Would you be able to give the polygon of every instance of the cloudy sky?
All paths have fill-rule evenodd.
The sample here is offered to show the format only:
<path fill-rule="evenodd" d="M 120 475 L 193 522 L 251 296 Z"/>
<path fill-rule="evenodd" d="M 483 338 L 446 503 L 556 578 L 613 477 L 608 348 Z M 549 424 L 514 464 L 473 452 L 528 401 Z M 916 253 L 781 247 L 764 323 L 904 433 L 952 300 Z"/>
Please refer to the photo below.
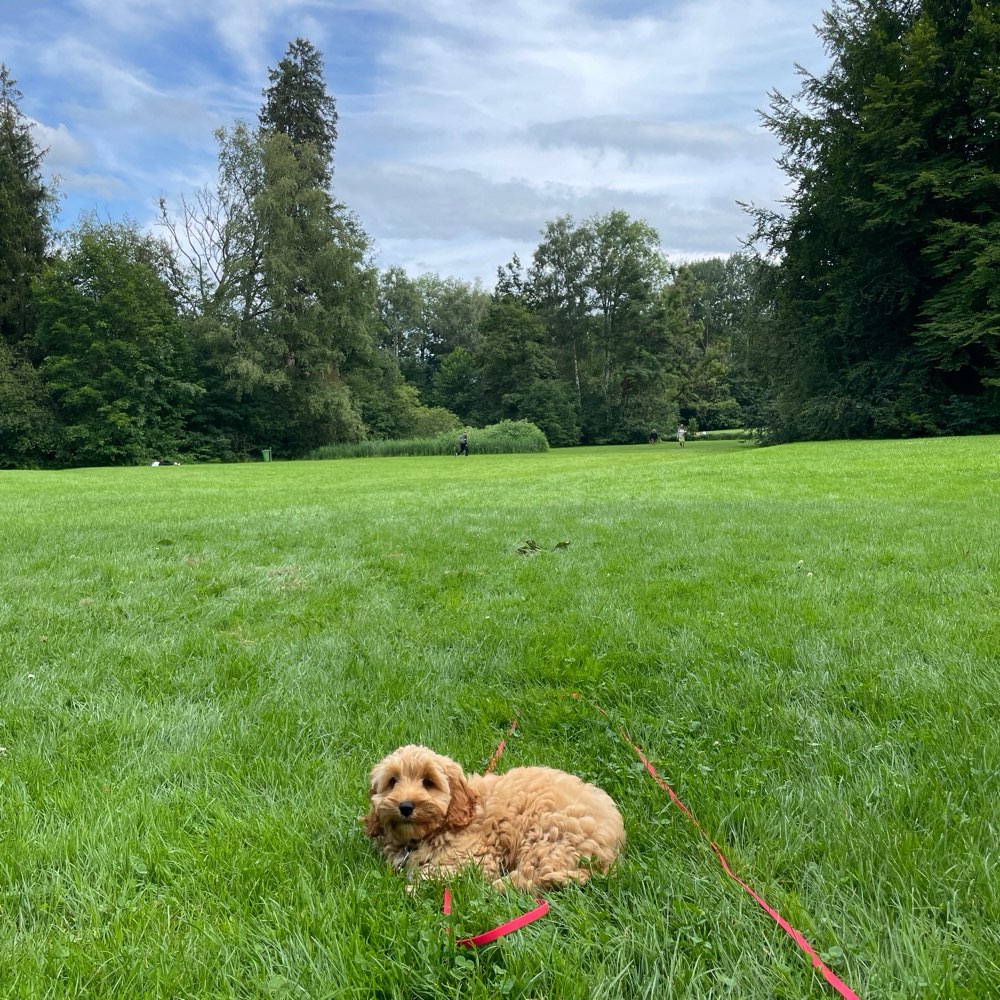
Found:
<path fill-rule="evenodd" d="M 795 63 L 819 73 L 827 62 L 815 31 L 826 0 L 367 0 L 0 0 L 0 54 L 24 95 L 20 108 L 33 122 L 62 196 L 60 223 L 70 225 L 83 210 L 151 225 L 157 200 L 190 194 L 216 178 L 215 128 L 255 119 L 268 73 L 297 35 L 307 38 L 324 54 L 327 89 L 336 97 L 340 116 L 334 180 L 336 196 L 356 213 L 374 241 L 378 264 L 492 282 L 497 268 L 515 253 L 528 260 L 545 222 L 568 213 L 578 220 L 620 208 L 654 226 L 669 257 L 686 260 L 736 251 L 749 225 L 736 200 L 773 204 L 785 194 L 785 179 L 773 161 L 780 150 L 758 121 L 772 88 L 792 95 L 798 88 Z"/>

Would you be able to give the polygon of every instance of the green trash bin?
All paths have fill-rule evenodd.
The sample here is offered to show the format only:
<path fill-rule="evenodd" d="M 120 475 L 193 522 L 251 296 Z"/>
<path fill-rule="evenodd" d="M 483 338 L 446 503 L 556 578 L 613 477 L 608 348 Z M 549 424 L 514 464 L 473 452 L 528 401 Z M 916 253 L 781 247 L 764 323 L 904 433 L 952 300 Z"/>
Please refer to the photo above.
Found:
<path fill-rule="evenodd" d="M 272 450 L 269 448 L 262 450 L 262 457 L 265 462 L 270 462 L 272 459 Z"/>

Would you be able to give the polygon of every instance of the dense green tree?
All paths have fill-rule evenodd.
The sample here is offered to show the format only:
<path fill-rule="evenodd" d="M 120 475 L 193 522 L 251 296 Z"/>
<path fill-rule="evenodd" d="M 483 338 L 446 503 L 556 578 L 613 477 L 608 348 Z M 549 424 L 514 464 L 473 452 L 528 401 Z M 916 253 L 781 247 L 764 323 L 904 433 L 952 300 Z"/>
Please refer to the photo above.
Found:
<path fill-rule="evenodd" d="M 259 114 L 260 129 L 265 133 L 286 135 L 295 154 L 310 152 L 309 161 L 316 185 L 328 190 L 332 176 L 334 151 L 337 138 L 338 114 L 334 97 L 327 92 L 324 76 L 322 55 L 309 41 L 300 37 L 290 43 L 285 55 L 275 69 L 269 70 L 270 86 L 263 90 L 265 102 Z"/>
<path fill-rule="evenodd" d="M 427 395 L 430 403 L 447 409 L 455 413 L 467 424 L 479 423 L 484 407 L 482 401 L 482 388 L 477 359 L 471 351 L 458 347 L 445 357 L 433 375 L 433 381 Z"/>
<path fill-rule="evenodd" d="M 398 362 L 406 357 L 408 346 L 422 322 L 423 300 L 418 284 L 411 279 L 402 267 L 391 267 L 379 273 L 377 289 L 378 337 L 379 346 L 391 352 Z"/>
<path fill-rule="evenodd" d="M 662 351 L 664 314 L 660 294 L 669 274 L 655 229 L 618 210 L 576 225 L 568 216 L 548 224 L 523 284 L 523 299 L 545 323 L 549 346 L 560 376 L 574 388 L 584 441 L 595 443 L 621 442 L 645 438 L 649 422 L 662 407 L 669 380 Z"/>
<path fill-rule="evenodd" d="M 399 267 L 392 267 L 378 274 L 376 352 L 370 369 L 384 373 L 381 382 L 372 379 L 369 373 L 358 371 L 351 379 L 352 390 L 359 401 L 370 437 L 419 436 L 458 427 L 458 417 L 444 407 L 453 403 L 447 391 L 435 392 L 434 378 L 448 356 L 443 354 L 443 340 L 427 328 L 436 322 L 444 332 L 478 321 L 469 311 L 473 287 L 457 281 L 443 281 L 430 274 L 414 281 Z M 436 402 L 440 396 L 445 405 L 427 407 L 423 401 Z M 414 381 L 404 382 L 403 367 Z M 462 392 L 456 382 L 460 405 Z"/>
<path fill-rule="evenodd" d="M 712 344 L 732 342 L 737 319 L 731 286 L 729 259 L 716 257 L 690 263 L 684 266 L 688 274 L 697 284 L 697 294 L 693 303 L 692 316 L 701 323 L 702 348 L 707 351 Z"/>
<path fill-rule="evenodd" d="M 709 354 L 722 342 L 728 342 L 731 350 L 727 377 L 732 395 L 741 415 L 737 424 L 724 423 L 730 426 L 742 425 L 759 432 L 773 422 L 770 407 L 772 378 L 781 365 L 776 368 L 768 354 L 775 314 L 775 277 L 777 269 L 774 264 L 753 254 L 734 254 L 726 260 L 724 271 L 724 297 L 721 316 L 702 309 L 706 324 L 712 324 L 716 332 L 706 336 Z"/>
<path fill-rule="evenodd" d="M 30 284 L 44 262 L 50 235 L 50 215 L 54 196 L 44 183 L 41 172 L 43 153 L 35 144 L 29 123 L 20 110 L 21 94 L 6 65 L 0 64 L 0 338 L 12 346 L 20 345 L 29 330 Z"/>
<path fill-rule="evenodd" d="M 621 441 L 644 435 L 650 420 L 650 402 L 654 405 L 663 384 L 662 355 L 658 348 L 662 321 L 657 312 L 657 299 L 668 273 L 656 231 L 646 223 L 629 218 L 625 212 L 616 211 L 594 221 L 594 254 L 588 278 L 596 311 L 595 336 L 596 359 L 598 363 L 599 419 L 590 432 L 596 440 Z"/>
<path fill-rule="evenodd" d="M 882 172 L 871 169 L 872 184 L 884 202 L 873 221 L 897 234 L 919 221 L 921 295 L 915 336 L 922 362 L 934 373 L 928 382 L 942 417 L 932 418 L 938 428 L 959 430 L 1000 429 L 1000 212 L 1000 11 L 995 3 L 924 1 L 922 13 L 899 46 L 894 76 L 879 78 L 870 90 L 866 117 L 879 124 L 879 136 L 863 136 L 868 159 L 882 158 Z M 925 108 L 922 121 L 907 121 L 897 113 L 900 100 L 907 107 L 911 101 Z"/>
<path fill-rule="evenodd" d="M 23 352 L 10 346 L 6 341 L 0 339 L 0 468 L 15 468 L 34 467 L 48 463 L 52 459 L 55 427 L 47 389 L 35 367 Z"/>
<path fill-rule="evenodd" d="M 329 266 L 331 201 L 325 191 L 316 187 L 311 149 L 297 157 L 284 134 L 254 132 L 241 123 L 219 133 L 219 180 L 215 191 L 202 193 L 194 206 L 185 205 L 183 220 L 177 224 L 163 207 L 163 219 L 179 252 L 186 256 L 185 280 L 178 283 L 207 393 L 194 424 L 207 449 L 236 457 L 270 445 L 283 454 L 295 453 L 315 432 L 342 433 L 351 439 L 361 434 L 361 418 L 350 410 L 348 391 L 338 373 L 328 370 L 335 357 L 320 327 L 326 318 L 326 297 L 321 301 L 313 288 L 317 272 Z M 306 433 L 301 423 L 313 424 Z"/>
<path fill-rule="evenodd" d="M 468 282 L 453 278 L 443 278 L 435 274 L 425 274 L 414 280 L 413 285 L 419 300 L 419 311 L 415 314 L 418 320 L 407 330 L 400 358 L 400 366 L 407 380 L 418 387 L 422 393 L 429 393 L 434 382 L 435 374 L 445 358 L 459 348 L 473 351 L 480 323 L 490 303 L 490 296 L 478 282 Z"/>
<path fill-rule="evenodd" d="M 127 464 L 176 455 L 187 447 L 186 423 L 200 390 L 193 382 L 188 346 L 166 275 L 171 268 L 169 247 L 128 224 L 99 224 L 87 220 L 65 237 L 65 250 L 48 264 L 35 283 L 38 320 L 31 347 L 39 359 L 39 372 L 53 406 L 57 425 L 51 458 L 60 465 Z"/>
<path fill-rule="evenodd" d="M 699 323 L 701 328 L 697 362 L 693 369 L 688 391 L 680 402 L 683 416 L 696 419 L 699 427 L 705 429 L 741 426 L 744 419 L 743 408 L 755 399 L 753 375 L 750 368 L 753 349 L 758 333 L 768 313 L 764 290 L 758 286 L 758 278 L 766 274 L 764 265 L 751 256 L 736 253 L 727 258 L 711 258 L 686 265 L 685 269 L 696 283 L 691 299 L 691 319 Z"/>
<path fill-rule="evenodd" d="M 732 348 L 731 338 L 722 335 L 715 323 L 724 312 L 718 281 L 725 280 L 726 261 L 715 260 L 681 267 L 675 270 L 663 294 L 667 343 L 664 353 L 674 390 L 672 397 L 676 403 L 680 419 L 695 423 L 699 429 L 739 426 L 741 418 L 740 409 L 732 395 L 730 379 Z"/>
<path fill-rule="evenodd" d="M 475 422 L 482 424 L 496 423 L 502 420 L 527 420 L 539 427 L 554 447 L 579 443 L 580 431 L 571 385 L 559 377 L 555 364 L 546 348 L 545 325 L 520 302 L 512 298 L 498 298 L 490 306 L 480 326 L 478 348 L 476 354 L 476 384 L 478 388 L 478 407 L 474 414 Z"/>
<path fill-rule="evenodd" d="M 320 55 L 310 43 L 298 38 L 269 78 L 257 141 L 261 149 L 261 186 L 251 202 L 262 254 L 255 284 L 262 290 L 265 311 L 254 332 L 268 377 L 254 394 L 267 418 L 258 432 L 290 454 L 299 454 L 327 442 L 362 438 L 366 433 L 365 419 L 350 389 L 352 377 L 359 390 L 382 379 L 390 400 L 396 379 L 378 353 L 371 321 L 375 310 L 375 274 L 368 260 L 368 238 L 355 218 L 331 197 L 329 188 L 336 131 L 336 104 L 326 91 Z M 385 422 L 384 408 L 377 418 L 369 395 L 368 416 L 377 425 Z M 270 418 L 276 403 L 283 416 L 278 423 Z"/>
<path fill-rule="evenodd" d="M 563 216 L 547 223 L 542 232 L 542 239 L 535 251 L 526 278 L 521 279 L 516 270 L 520 265 L 516 258 L 508 267 L 509 282 L 523 292 L 524 298 L 545 322 L 554 358 L 561 374 L 572 382 L 575 389 L 578 409 L 582 411 L 584 403 L 584 385 L 587 380 L 591 347 L 592 315 L 592 295 L 589 281 L 594 235 L 590 225 L 576 226 L 570 216 Z"/>
<path fill-rule="evenodd" d="M 374 338 L 375 282 L 367 236 L 350 212 L 332 199 L 329 189 L 336 124 L 335 105 L 325 90 L 319 53 L 301 39 L 289 46 L 287 57 L 272 72 L 256 132 L 241 124 L 220 133 L 219 180 L 215 191 L 203 194 L 175 223 L 165 211 L 165 223 L 187 255 L 187 280 L 180 284 L 190 305 L 191 323 L 208 392 L 201 415 L 207 437 L 223 420 L 230 449 L 239 455 L 269 445 L 285 455 L 301 454 L 321 444 L 364 437 L 367 425 L 378 435 L 386 425 L 398 376 L 379 354 Z M 389 403 L 377 405 L 375 385 L 384 385 Z M 352 393 L 351 384 L 364 398 L 364 407 Z"/>
<path fill-rule="evenodd" d="M 478 280 L 470 282 L 455 278 L 442 278 L 436 275 L 422 275 L 416 282 L 423 302 L 423 324 L 426 343 L 430 345 L 429 358 L 432 367 L 436 367 L 440 359 L 458 347 L 474 348 L 480 325 L 491 303 L 491 297 Z"/>
<path fill-rule="evenodd" d="M 349 366 L 346 381 L 350 389 L 352 400 L 361 418 L 364 437 L 374 439 L 398 438 L 412 436 L 421 404 L 418 390 L 405 382 L 395 358 L 389 350 L 372 346 L 361 355 L 355 356 Z"/>
<path fill-rule="evenodd" d="M 343 377 L 353 364 L 364 364 L 371 354 L 370 321 L 374 299 L 374 273 L 367 263 L 368 238 L 350 215 L 332 205 L 325 191 L 313 184 L 313 158 L 308 150 L 296 150 L 285 135 L 263 136 L 264 185 L 254 204 L 263 232 L 262 283 L 267 310 L 258 340 L 273 387 L 261 390 L 266 403 L 276 394 L 285 413 L 280 425 L 270 427 L 269 437 L 292 455 L 332 441 L 358 439 L 364 429 Z"/>
<path fill-rule="evenodd" d="M 1000 15 L 995 4 L 966 0 L 853 0 L 834 3 L 819 29 L 832 61 L 823 76 L 806 75 L 796 100 L 774 93 L 766 122 L 785 147 L 782 165 L 795 184 L 786 216 L 757 211 L 757 236 L 778 264 L 774 323 L 765 350 L 771 365 L 770 428 L 776 439 L 1000 430 L 1000 259 L 996 250 L 1000 227 Z"/>
<path fill-rule="evenodd" d="M 494 288 L 494 294 L 500 298 L 506 298 L 523 299 L 525 291 L 525 280 L 524 271 L 519 256 L 515 253 L 508 263 L 497 268 L 497 276 Z"/>
<path fill-rule="evenodd" d="M 30 124 L 20 110 L 21 95 L 6 65 L 0 65 L 0 467 L 13 467 L 40 463 L 51 444 L 51 420 L 46 393 L 29 356 L 27 343 L 32 329 L 31 282 L 44 265 L 50 234 L 50 214 L 54 197 L 43 181 L 41 170 L 43 154 L 35 145 Z"/>

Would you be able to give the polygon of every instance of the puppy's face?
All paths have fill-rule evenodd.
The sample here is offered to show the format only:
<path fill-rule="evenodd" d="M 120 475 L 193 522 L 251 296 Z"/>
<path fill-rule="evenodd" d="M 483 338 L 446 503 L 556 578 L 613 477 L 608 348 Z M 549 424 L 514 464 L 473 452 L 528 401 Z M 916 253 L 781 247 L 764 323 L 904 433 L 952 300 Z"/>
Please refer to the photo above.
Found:
<path fill-rule="evenodd" d="M 385 837 L 390 843 L 401 845 L 420 840 L 438 830 L 466 825 L 471 819 L 474 802 L 459 766 L 454 762 L 423 747 L 411 745 L 399 748 L 377 765 L 371 773 L 370 808 L 366 821 L 366 829 L 370 837 Z"/>

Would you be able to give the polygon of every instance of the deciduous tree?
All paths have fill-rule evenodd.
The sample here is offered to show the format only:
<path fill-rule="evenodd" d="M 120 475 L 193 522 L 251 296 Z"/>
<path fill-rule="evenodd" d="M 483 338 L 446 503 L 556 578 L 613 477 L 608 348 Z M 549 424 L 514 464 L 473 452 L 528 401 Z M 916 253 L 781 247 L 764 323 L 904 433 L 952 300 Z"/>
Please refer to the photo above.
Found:
<path fill-rule="evenodd" d="M 66 249 L 49 263 L 35 283 L 38 322 L 32 337 L 32 348 L 40 360 L 39 373 L 53 404 L 57 427 L 51 458 L 60 465 L 127 464 L 175 455 L 187 448 L 186 423 L 200 389 L 193 383 L 188 347 L 166 277 L 171 266 L 169 249 L 161 242 L 140 232 L 131 224 L 100 224 L 87 220 L 66 236 Z"/>
<path fill-rule="evenodd" d="M 580 431 L 571 385 L 561 378 L 547 349 L 544 325 L 520 302 L 512 298 L 498 298 L 490 306 L 480 328 L 480 340 L 476 355 L 476 383 L 479 390 L 478 409 L 475 413 L 476 422 L 483 424 L 495 423 L 506 419 L 531 421 L 543 431 L 551 445 L 560 446 L 579 443 Z"/>
<path fill-rule="evenodd" d="M 657 346 L 664 333 L 660 293 L 669 274 L 655 229 L 618 210 L 577 225 L 568 216 L 547 224 L 524 285 L 524 299 L 544 321 L 559 374 L 575 388 L 584 442 L 605 443 L 628 441 L 645 437 L 650 413 L 659 409 L 666 377 L 665 360 Z"/>

